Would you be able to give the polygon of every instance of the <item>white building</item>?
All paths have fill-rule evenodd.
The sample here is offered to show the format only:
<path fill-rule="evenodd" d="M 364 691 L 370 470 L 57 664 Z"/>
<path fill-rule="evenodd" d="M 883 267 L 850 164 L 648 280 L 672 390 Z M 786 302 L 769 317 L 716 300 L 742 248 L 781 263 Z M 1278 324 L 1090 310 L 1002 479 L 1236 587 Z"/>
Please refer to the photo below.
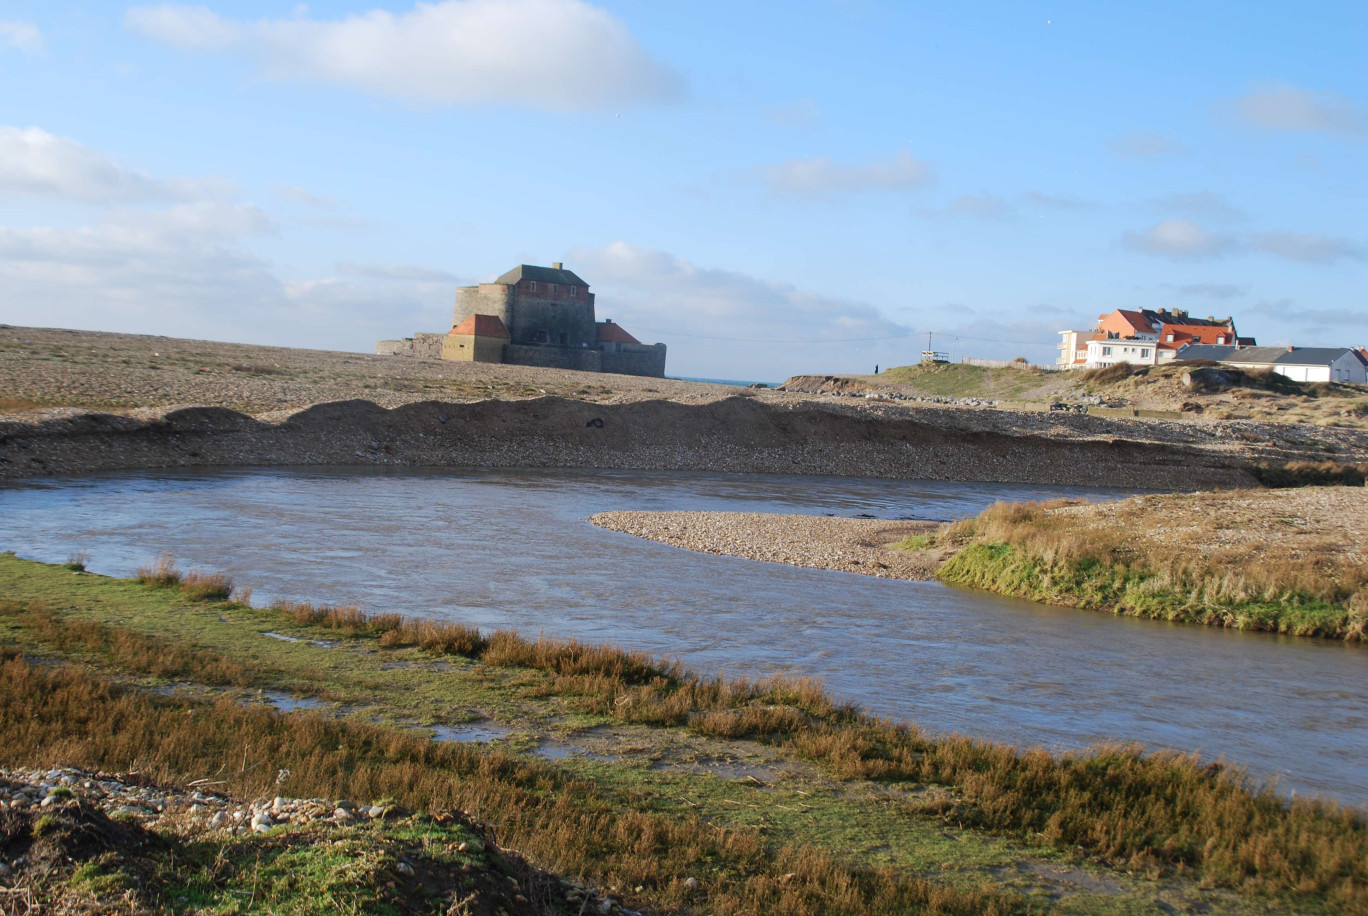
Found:
<path fill-rule="evenodd" d="M 1184 348 L 1179 355 L 1179 360 L 1211 360 L 1236 368 L 1256 370 L 1270 370 L 1293 380 L 1303 382 L 1341 382 L 1355 384 L 1368 384 L 1368 367 L 1363 356 L 1349 348 L 1279 347 L 1242 347 L 1195 345 Z"/>

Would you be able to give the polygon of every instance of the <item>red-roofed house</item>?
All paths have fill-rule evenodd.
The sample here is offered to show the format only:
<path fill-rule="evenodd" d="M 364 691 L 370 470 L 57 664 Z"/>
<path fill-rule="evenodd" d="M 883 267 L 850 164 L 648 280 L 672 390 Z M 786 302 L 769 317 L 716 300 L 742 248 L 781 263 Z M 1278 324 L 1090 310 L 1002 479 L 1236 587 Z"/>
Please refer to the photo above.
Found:
<path fill-rule="evenodd" d="M 1058 365 L 1068 368 L 1102 368 L 1122 362 L 1140 365 L 1157 365 L 1169 362 L 1185 347 L 1200 344 L 1223 345 L 1253 345 L 1253 339 L 1238 339 L 1233 318 L 1191 318 L 1186 311 L 1119 309 L 1099 317 L 1097 326 L 1086 339 L 1081 331 L 1063 331 Z"/>

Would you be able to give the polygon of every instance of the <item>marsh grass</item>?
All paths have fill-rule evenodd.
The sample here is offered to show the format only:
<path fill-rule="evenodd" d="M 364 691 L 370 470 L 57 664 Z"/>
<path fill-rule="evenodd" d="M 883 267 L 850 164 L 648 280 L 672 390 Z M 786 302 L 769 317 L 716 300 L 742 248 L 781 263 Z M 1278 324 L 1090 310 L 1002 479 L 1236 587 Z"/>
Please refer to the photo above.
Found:
<path fill-rule="evenodd" d="M 136 769 L 161 782 L 177 782 L 210 775 L 239 796 L 256 797 L 281 793 L 331 798 L 393 798 L 409 808 L 432 811 L 459 809 L 496 824 L 497 840 L 546 866 L 608 885 L 639 888 L 657 908 L 679 910 L 704 904 L 710 913 L 726 914 L 783 913 L 804 916 L 831 913 L 1015 914 L 1029 911 L 1022 898 L 992 887 L 962 889 L 894 870 L 855 868 L 811 848 L 771 844 L 756 830 L 723 827 L 693 816 L 637 810 L 600 795 L 592 781 L 576 779 L 548 765 L 492 750 L 430 741 L 386 728 L 308 714 L 288 716 L 226 701 L 211 704 L 123 691 L 74 668 L 33 666 L 8 647 L 0 647 L 0 764 L 40 766 L 58 763 L 111 770 Z M 703 886 L 696 891 L 683 883 L 685 875 L 697 875 Z M 275 774 L 289 772 L 282 785 Z"/>
<path fill-rule="evenodd" d="M 758 740 L 814 762 L 836 778 L 948 787 L 917 810 L 957 825 L 1055 847 L 1146 874 L 1193 871 L 1205 885 L 1330 904 L 1341 912 L 1368 913 L 1368 826 L 1362 813 L 1315 801 L 1287 800 L 1238 771 L 1175 754 L 1145 754 L 1136 746 L 1111 746 L 1060 756 L 950 736 L 929 736 L 913 726 L 877 719 L 831 699 L 818 681 L 703 677 L 641 653 L 500 632 L 472 655 L 478 663 L 544 671 L 543 695 L 559 697 L 568 708 L 622 722 L 684 727 L 704 735 Z M 544 765 L 499 752 L 429 742 L 385 729 L 306 715 L 307 726 L 279 727 L 269 714 L 232 705 L 175 707 L 162 699 L 109 691 L 108 710 L 124 703 L 163 717 L 133 730 L 87 729 L 84 700 L 67 718 L 41 703 L 32 705 L 44 727 L 25 720 L 28 699 L 12 694 L 0 676 L 0 761 L 20 749 L 85 765 L 151 766 L 188 777 L 229 773 L 245 793 L 268 791 L 261 774 L 288 767 L 301 781 L 289 791 L 335 797 L 393 797 L 412 808 L 454 805 L 500 821 L 511 843 L 558 867 L 639 884 L 662 870 L 650 862 L 681 863 L 673 843 L 697 844 L 699 837 L 669 825 L 603 806 L 586 819 L 570 782 Z M 796 898 L 780 878 L 805 851 L 776 849 L 755 835 L 731 832 L 723 854 L 711 843 L 689 847 L 746 887 L 729 885 L 732 903 L 715 912 L 822 912 L 811 884 Z M 894 872 L 854 871 L 815 853 L 821 888 L 860 888 L 846 913 L 898 912 L 927 905 L 942 885 L 916 890 L 918 906 Z M 357 638 L 380 640 L 406 626 L 388 614 L 374 631 L 360 612 L 290 605 L 288 610 L 239 608 L 241 613 L 291 615 L 324 629 L 345 622 Z M 119 654 L 123 667 L 152 669 L 169 647 Z M 48 635 L 48 644 L 70 637 L 76 647 L 110 645 L 109 628 L 89 630 L 97 639 Z M 1002 908 L 1002 897 L 986 895 L 974 905 Z M 435 655 L 474 649 L 460 643 L 448 650 L 433 642 Z M 50 616 L 33 631 L 67 626 Z M 644 847 L 633 846 L 633 830 L 652 837 Z M 199 679 L 187 663 L 177 670 L 172 676 Z"/>
<path fill-rule="evenodd" d="M 1354 641 L 1364 639 L 1368 608 L 1368 570 L 1341 536 L 1299 531 L 1297 521 L 1279 516 L 1272 508 L 1254 506 L 1244 513 L 1231 509 L 1243 495 L 1229 492 L 1116 503 L 1103 511 L 1054 512 L 1059 503 L 997 503 L 975 518 L 953 523 L 943 535 L 967 544 L 936 573 L 940 580 L 1035 600 L 1155 618 Z M 1221 540 L 1221 530 L 1252 525 L 1283 526 L 1254 547 L 1240 539 Z"/>
<path fill-rule="evenodd" d="M 776 677 L 758 680 L 699 676 L 673 662 L 661 663 L 644 654 L 541 637 L 533 641 L 501 630 L 473 657 L 484 664 L 537 669 L 553 675 L 545 692 L 577 700 L 582 710 L 628 723 L 683 727 L 711 737 L 752 739 L 788 749 L 839 778 L 948 786 L 955 796 L 925 810 L 954 822 L 1066 849 L 1080 849 L 1110 865 L 1149 872 L 1200 870 L 1204 878 L 1247 892 L 1275 894 L 1291 891 L 1325 897 L 1346 912 L 1368 912 L 1368 823 L 1362 813 L 1317 801 L 1286 801 L 1271 788 L 1250 782 L 1242 771 L 1177 753 L 1146 754 L 1137 746 L 1111 745 L 1059 756 L 952 736 L 928 736 L 916 727 L 869 716 L 851 704 L 838 703 L 814 680 Z M 992 517 L 1020 522 L 1034 517 L 1035 508 L 1002 508 Z"/>
<path fill-rule="evenodd" d="M 257 665 L 251 672 L 243 665 L 216 652 L 198 650 L 93 621 L 83 621 L 60 616 L 40 603 L 0 600 L 0 617 L 17 626 L 27 639 L 61 653 L 93 656 L 101 662 L 120 669 L 159 678 L 182 679 L 215 686 L 246 686 L 269 673 Z"/>

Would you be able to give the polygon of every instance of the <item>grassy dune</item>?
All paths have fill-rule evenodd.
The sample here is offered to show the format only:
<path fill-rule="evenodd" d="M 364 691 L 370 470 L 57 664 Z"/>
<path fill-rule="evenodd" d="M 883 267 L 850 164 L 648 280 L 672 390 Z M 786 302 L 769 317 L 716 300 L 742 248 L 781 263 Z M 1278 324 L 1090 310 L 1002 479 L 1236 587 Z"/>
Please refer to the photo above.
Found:
<path fill-rule="evenodd" d="M 500 840 L 541 865 L 620 887 L 642 887 L 642 902 L 669 909 L 702 905 L 710 912 L 1159 912 L 1172 905 L 1222 912 L 1316 910 L 1368 913 L 1368 826 L 1360 813 L 1313 802 L 1291 802 L 1247 784 L 1240 774 L 1185 757 L 1117 746 L 1063 756 L 935 735 L 861 714 L 803 681 L 705 678 L 634 652 L 499 633 L 485 637 L 468 628 L 303 604 L 266 609 L 198 597 L 194 587 L 167 575 L 155 584 L 116 580 L 0 556 L 0 643 L 9 645 L 0 682 L 0 763 L 138 767 L 175 781 L 217 773 L 237 792 L 395 799 L 414 809 L 460 808 L 497 822 Z M 648 765 L 590 761 L 556 766 L 506 748 L 436 743 L 399 726 L 473 707 L 508 717 L 630 729 L 643 746 L 659 748 Z M 703 776 L 670 767 L 666 747 L 759 748 L 780 774 L 767 787 Z M 253 686 L 330 698 L 355 710 L 351 716 L 276 712 L 235 702 L 231 689 L 245 679 Z M 1080 868 L 1119 888 L 1109 893 L 1013 888 L 1002 874 Z M 166 683 L 183 685 L 173 698 L 136 689 Z M 696 874 L 707 893 L 703 900 L 681 881 Z M 278 790 L 271 779 L 280 769 L 291 774 Z M 301 642 L 261 637 L 268 629 Z"/>
<path fill-rule="evenodd" d="M 942 581 L 1050 603 L 1167 620 L 1354 641 L 1363 641 L 1368 620 L 1368 566 L 1361 555 L 1362 508 L 1368 499 L 1361 488 L 1319 488 L 1314 490 L 1151 496 L 1092 506 L 1052 503 L 1000 503 L 943 531 L 939 540 L 963 545 L 937 572 Z"/>

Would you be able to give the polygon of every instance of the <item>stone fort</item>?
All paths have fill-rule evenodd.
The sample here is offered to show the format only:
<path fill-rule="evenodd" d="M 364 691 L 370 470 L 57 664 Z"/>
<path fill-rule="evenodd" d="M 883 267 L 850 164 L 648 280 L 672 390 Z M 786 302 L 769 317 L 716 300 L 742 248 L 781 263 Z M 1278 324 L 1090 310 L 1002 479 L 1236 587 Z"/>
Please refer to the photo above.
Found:
<path fill-rule="evenodd" d="M 665 344 L 643 344 L 611 319 L 595 320 L 595 296 L 579 276 L 556 262 L 550 267 L 519 265 L 491 282 L 458 289 L 451 330 L 447 334 L 417 333 L 409 339 L 378 341 L 375 351 L 381 355 L 523 365 L 658 377 L 664 377 L 666 350 Z"/>

